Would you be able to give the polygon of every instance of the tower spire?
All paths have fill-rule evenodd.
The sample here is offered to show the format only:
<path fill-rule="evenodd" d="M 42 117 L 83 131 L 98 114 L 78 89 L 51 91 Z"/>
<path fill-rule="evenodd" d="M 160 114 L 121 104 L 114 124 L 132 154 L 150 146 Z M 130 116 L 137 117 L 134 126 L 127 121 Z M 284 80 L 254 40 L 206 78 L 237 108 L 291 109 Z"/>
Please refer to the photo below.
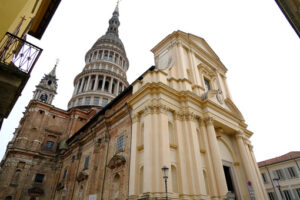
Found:
<path fill-rule="evenodd" d="M 119 6 L 119 1 L 118 1 L 114 11 L 110 20 L 109 21 L 109 26 L 107 30 L 106 35 L 111 34 L 118 36 L 118 27 L 120 26 L 119 15 L 119 9 L 118 4 Z"/>
<path fill-rule="evenodd" d="M 57 93 L 57 85 L 56 70 L 57 64 L 58 66 L 59 59 L 57 59 L 54 67 L 49 74 L 45 74 L 43 78 L 41 79 L 40 83 L 36 86 L 36 90 L 34 91 L 33 100 L 35 100 L 43 102 L 49 104 L 51 104 L 54 98 L 54 97 Z"/>
<path fill-rule="evenodd" d="M 56 75 L 56 68 L 59 62 L 59 59 L 56 59 L 56 63 L 52 70 L 51 71 L 48 75 L 50 75 L 55 77 Z"/>

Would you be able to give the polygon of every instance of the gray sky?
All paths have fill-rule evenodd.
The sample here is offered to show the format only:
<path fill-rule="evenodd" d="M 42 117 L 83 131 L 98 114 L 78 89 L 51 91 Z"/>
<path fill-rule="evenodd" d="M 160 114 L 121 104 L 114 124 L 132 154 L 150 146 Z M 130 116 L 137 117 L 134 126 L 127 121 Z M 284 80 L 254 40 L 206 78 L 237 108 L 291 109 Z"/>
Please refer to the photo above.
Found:
<path fill-rule="evenodd" d="M 257 161 L 268 159 L 292 151 L 300 150 L 299 145 L 300 137 L 298 127 L 300 109 L 299 105 L 300 99 L 299 89 L 300 83 L 299 75 L 300 69 L 299 63 L 300 41 L 296 34 L 274 1 L 268 1 L 254 0 L 250 1 L 240 0 L 123 0 L 120 4 L 120 23 L 119 34 L 124 44 L 130 64 L 127 74 L 129 83 L 133 81 L 154 63 L 154 59 L 150 49 L 170 33 L 177 30 L 181 30 L 204 38 L 216 53 L 228 70 L 227 77 L 228 82 L 234 102 L 243 114 L 249 129 L 254 132 L 252 142 Z M 61 59 L 57 69 L 58 85 L 58 92 L 52 104 L 58 108 L 67 109 L 67 104 L 73 92 L 73 80 L 77 74 L 81 72 L 84 66 L 84 56 L 98 38 L 105 33 L 116 2 L 112 0 L 62 0 L 62 1 L 44 35 L 41 41 L 29 37 L 29 41 L 44 49 L 43 53 L 32 72 L 31 77 L 16 104 L 8 119 L 4 121 L 0 135 L 0 159 L 5 152 L 6 146 L 19 122 L 27 105 L 32 97 L 32 93 L 42 77 L 44 73 L 49 73 L 56 62 L 56 58 Z"/>

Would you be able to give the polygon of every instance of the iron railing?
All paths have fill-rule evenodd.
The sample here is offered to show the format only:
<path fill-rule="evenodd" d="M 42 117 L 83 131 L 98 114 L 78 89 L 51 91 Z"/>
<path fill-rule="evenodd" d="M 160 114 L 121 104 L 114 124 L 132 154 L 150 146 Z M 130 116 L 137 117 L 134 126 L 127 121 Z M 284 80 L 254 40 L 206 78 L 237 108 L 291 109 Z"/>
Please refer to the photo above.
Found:
<path fill-rule="evenodd" d="M 25 40 L 14 35 L 8 32 L 7 32 L 0 42 L 0 62 L 7 64 L 9 64 L 13 63 L 20 70 L 26 73 L 30 74 L 30 73 L 42 52 L 43 50 L 40 48 L 30 43 Z"/>

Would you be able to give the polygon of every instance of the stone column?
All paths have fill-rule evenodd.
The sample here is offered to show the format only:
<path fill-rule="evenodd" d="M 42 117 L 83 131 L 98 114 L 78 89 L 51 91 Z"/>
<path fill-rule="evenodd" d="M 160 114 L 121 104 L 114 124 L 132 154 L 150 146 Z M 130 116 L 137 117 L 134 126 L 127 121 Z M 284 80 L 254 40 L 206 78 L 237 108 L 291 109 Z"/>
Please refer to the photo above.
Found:
<path fill-rule="evenodd" d="M 101 91 L 104 91 L 104 88 L 106 80 L 106 76 L 104 74 L 102 84 Z"/>
<path fill-rule="evenodd" d="M 196 127 L 193 113 L 187 113 L 185 116 L 186 132 L 185 136 L 186 135 L 188 143 L 187 144 L 189 155 L 187 155 L 189 158 L 191 178 L 193 190 L 193 195 L 201 194 L 205 194 L 204 187 L 201 186 L 204 184 L 204 179 L 202 171 L 202 164 L 200 158 L 201 157 L 200 152 L 199 143 L 198 143 Z"/>
<path fill-rule="evenodd" d="M 98 75 L 96 74 L 94 86 L 93 91 L 96 91 L 98 87 L 99 82 L 98 79 Z"/>
<path fill-rule="evenodd" d="M 178 61 L 177 66 L 179 74 L 178 74 L 180 79 L 188 79 L 187 73 L 186 71 L 186 67 L 184 65 L 182 58 L 184 55 L 181 42 L 180 40 L 178 43 L 177 41 L 177 47 L 176 45 L 177 53 L 177 57 Z"/>
<path fill-rule="evenodd" d="M 224 172 L 223 168 L 222 159 L 220 151 L 218 142 L 216 136 L 215 129 L 213 123 L 213 118 L 210 117 L 205 120 L 207 128 L 208 141 L 210 149 L 211 155 L 212 163 L 214 167 L 215 176 L 216 180 L 216 185 L 218 189 L 219 194 L 217 195 L 221 197 L 221 198 L 225 197 L 228 191 L 226 181 Z"/>
<path fill-rule="evenodd" d="M 91 75 L 89 75 L 88 78 L 87 84 L 85 90 L 86 91 L 90 90 L 89 89 L 91 77 Z"/>
<path fill-rule="evenodd" d="M 152 115 L 151 111 L 149 107 L 146 107 L 144 113 L 144 174 L 143 179 L 144 177 L 143 184 L 143 193 L 148 193 L 152 192 L 152 179 L 153 175 L 152 170 L 152 151 L 153 147 L 152 140 L 152 130 L 153 126 L 152 119 Z"/>
<path fill-rule="evenodd" d="M 114 80 L 112 76 L 110 81 L 109 88 L 109 93 L 113 94 L 112 93 L 112 88 L 113 82 Z"/>
<path fill-rule="evenodd" d="M 79 80 L 78 80 L 75 87 L 73 94 L 73 96 L 77 94 L 77 92 L 79 85 Z"/>
<path fill-rule="evenodd" d="M 117 82 L 116 95 L 120 94 L 119 93 L 119 87 L 120 81 L 118 79 Z"/>
<path fill-rule="evenodd" d="M 179 113 L 176 112 L 174 116 L 174 126 L 175 124 L 174 134 L 177 138 L 178 146 L 179 148 L 177 149 L 178 153 L 178 165 L 179 163 L 178 174 L 179 191 L 183 194 L 188 194 L 190 193 L 190 189 L 189 185 L 190 181 L 190 177 L 188 175 L 189 167 L 188 160 L 186 156 L 186 150 L 185 152 L 186 146 L 186 139 L 183 124 L 183 116 Z"/>
<path fill-rule="evenodd" d="M 195 52 L 194 51 L 190 49 L 189 54 L 189 55 L 191 62 L 192 70 L 194 71 L 191 73 L 195 75 L 195 84 L 200 87 L 201 85 L 201 79 L 198 68 L 196 62 L 195 56 Z M 198 95 L 200 95 L 200 91 L 198 87 L 197 86 L 197 91 Z"/>
<path fill-rule="evenodd" d="M 263 179 L 260 179 L 261 174 L 258 167 L 257 162 L 255 158 L 255 156 L 253 151 L 253 147 L 250 143 L 249 146 L 249 150 L 253 161 L 252 163 L 254 164 L 254 168 L 255 168 L 258 179 L 259 185 L 260 190 L 261 188 L 262 197 L 263 195 L 264 199 L 265 199 L 269 198 L 267 196 L 266 190 L 264 188 L 264 184 L 262 180 Z"/>
<path fill-rule="evenodd" d="M 169 181 L 168 188 L 168 192 L 172 192 L 173 191 L 172 186 L 171 163 L 170 154 L 170 143 L 169 139 L 168 120 L 168 112 L 166 107 L 162 105 L 158 107 L 158 111 L 154 120 L 155 120 L 156 124 L 153 124 L 153 128 L 156 127 L 156 133 L 153 134 L 154 141 L 157 141 L 152 145 L 157 145 L 153 150 L 155 153 L 155 158 L 153 161 L 155 168 L 153 171 L 156 176 L 155 178 L 158 178 L 154 185 L 159 184 L 159 192 L 163 192 L 165 191 L 165 187 L 163 183 L 162 175 L 162 171 L 161 169 L 164 165 L 168 167 L 169 169 L 169 176 L 168 183 Z M 160 162 L 158 161 L 156 160 L 160 160 Z M 155 166 L 155 162 L 157 162 L 156 164 Z"/>
<path fill-rule="evenodd" d="M 259 198 L 259 190 L 256 179 L 257 177 L 251 166 L 251 164 L 249 156 L 247 154 L 246 149 L 246 145 L 244 142 L 244 136 L 242 132 L 238 132 L 237 136 L 236 134 L 236 139 L 238 148 L 244 169 L 247 180 L 247 181 L 251 181 L 253 187 L 255 191 L 255 194 L 259 200 L 260 199 L 262 198 Z M 260 179 L 260 176 L 259 177 Z"/>
<path fill-rule="evenodd" d="M 129 197 L 132 196 L 137 195 L 138 191 L 138 181 L 137 177 L 139 177 L 139 167 L 137 161 L 137 147 L 138 143 L 137 138 L 139 128 L 138 128 L 140 125 L 139 121 L 139 117 L 137 114 L 133 114 L 132 121 L 132 131 L 131 148 L 130 163 L 130 167 L 129 186 Z"/>
<path fill-rule="evenodd" d="M 207 135 L 207 132 L 204 121 L 200 118 L 199 120 L 201 140 L 203 140 L 204 141 L 200 144 L 203 145 L 203 149 L 205 154 L 205 161 L 207 164 L 207 179 L 208 183 L 206 184 L 208 188 L 207 190 L 209 191 L 209 195 L 215 197 L 217 196 L 217 188 L 215 187 L 216 185 L 216 180 L 213 168 L 213 165 L 211 157 L 211 152 L 209 146 Z M 211 198 L 214 199 L 216 198 Z"/>
<path fill-rule="evenodd" d="M 81 78 L 81 82 L 79 90 L 77 93 L 81 92 L 82 90 L 82 88 L 84 84 L 84 78 L 85 77 Z"/>

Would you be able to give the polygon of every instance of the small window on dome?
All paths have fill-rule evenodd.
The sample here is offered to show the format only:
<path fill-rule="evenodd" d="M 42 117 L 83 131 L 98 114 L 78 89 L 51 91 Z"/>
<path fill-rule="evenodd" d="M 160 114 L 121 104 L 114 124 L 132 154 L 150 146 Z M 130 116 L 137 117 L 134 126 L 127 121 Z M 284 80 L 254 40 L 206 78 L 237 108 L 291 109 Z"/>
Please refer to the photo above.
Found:
<path fill-rule="evenodd" d="M 52 83 L 52 81 L 50 79 L 48 82 L 48 85 L 51 85 Z"/>

